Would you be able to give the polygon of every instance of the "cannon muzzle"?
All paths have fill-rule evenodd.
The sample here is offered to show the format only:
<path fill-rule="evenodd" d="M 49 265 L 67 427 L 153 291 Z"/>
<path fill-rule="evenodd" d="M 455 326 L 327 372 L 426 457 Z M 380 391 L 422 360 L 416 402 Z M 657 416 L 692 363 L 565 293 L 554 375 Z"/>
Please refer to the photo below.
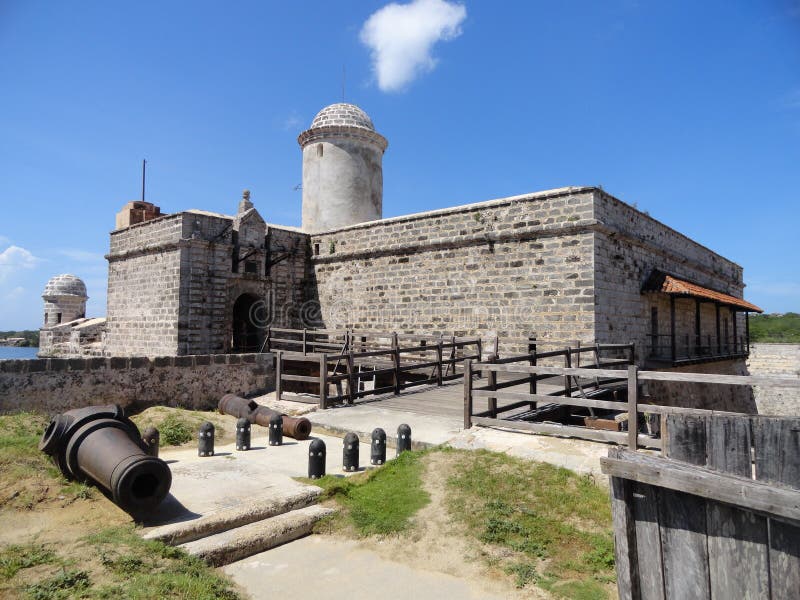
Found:
<path fill-rule="evenodd" d="M 166 497 L 171 485 L 171 473 L 167 464 L 161 459 L 148 455 L 136 425 L 125 416 L 120 406 L 112 405 L 77 409 L 60 414 L 53 418 L 44 433 L 38 448 L 51 456 L 66 478 L 81 481 L 91 481 L 103 488 L 117 505 L 127 512 L 136 515 L 151 511 Z"/>

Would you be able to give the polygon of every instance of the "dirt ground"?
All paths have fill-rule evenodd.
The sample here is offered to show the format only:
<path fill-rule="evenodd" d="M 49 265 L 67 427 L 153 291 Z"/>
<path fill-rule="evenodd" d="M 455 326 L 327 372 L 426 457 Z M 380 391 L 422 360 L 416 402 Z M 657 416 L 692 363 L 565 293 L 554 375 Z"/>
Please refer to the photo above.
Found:
<path fill-rule="evenodd" d="M 446 453 L 431 453 L 425 457 L 424 489 L 430 494 L 430 503 L 418 512 L 413 519 L 411 528 L 401 536 L 390 536 L 358 539 L 359 544 L 387 559 L 397 561 L 415 569 L 444 573 L 470 582 L 477 588 L 496 594 L 500 594 L 511 600 L 528 600 L 553 598 L 548 592 L 532 586 L 521 589 L 515 588 L 511 577 L 499 570 L 489 567 L 484 554 L 487 550 L 483 545 L 468 536 L 463 526 L 451 520 L 446 503 L 446 484 L 454 463 Z"/>

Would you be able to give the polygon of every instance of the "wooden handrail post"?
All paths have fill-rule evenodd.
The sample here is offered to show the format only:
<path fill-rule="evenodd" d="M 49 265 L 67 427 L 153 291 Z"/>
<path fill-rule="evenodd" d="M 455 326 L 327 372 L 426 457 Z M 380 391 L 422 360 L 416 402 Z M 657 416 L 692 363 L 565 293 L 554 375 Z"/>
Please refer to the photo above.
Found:
<path fill-rule="evenodd" d="M 278 350 L 276 354 L 276 365 L 275 369 L 276 385 L 276 399 L 281 401 L 282 389 L 282 373 L 283 369 L 282 358 L 282 351 Z"/>
<path fill-rule="evenodd" d="M 443 365 L 443 342 L 440 336 L 437 345 L 436 349 L 437 353 L 437 360 L 438 364 L 437 369 L 437 386 L 443 386 L 443 373 L 442 369 Z"/>
<path fill-rule="evenodd" d="M 348 380 L 348 403 L 353 405 L 358 389 L 358 380 L 355 376 L 354 367 L 354 359 L 352 349 L 350 349 L 347 356 Z"/>
<path fill-rule="evenodd" d="M 303 328 L 302 344 L 303 354 L 306 355 L 307 353 L 307 329 Z"/>
<path fill-rule="evenodd" d="M 529 362 L 531 366 L 536 366 L 538 358 L 537 354 L 538 350 L 537 351 L 536 337 L 533 338 L 533 343 L 529 345 L 529 350 L 533 350 L 529 352 L 530 358 Z M 533 394 L 537 394 L 537 374 L 532 373 L 529 383 L 529 393 Z M 531 410 L 537 408 L 538 403 L 533 401 L 528 404 Z"/>
<path fill-rule="evenodd" d="M 399 395 L 401 390 L 400 367 L 400 357 L 398 335 L 395 331 L 392 334 L 392 346 L 394 386 L 394 394 Z"/>
<path fill-rule="evenodd" d="M 569 375 L 564 375 L 564 397 L 571 397 L 572 392 L 572 388 Z M 567 346 L 565 353 L 564 363 L 565 368 L 571 368 L 571 348 Z"/>
<path fill-rule="evenodd" d="M 638 400 L 638 368 L 635 364 L 628 367 L 628 380 L 627 384 L 628 390 L 628 448 L 634 451 L 638 449 L 638 410 L 637 406 Z"/>
<path fill-rule="evenodd" d="M 472 413 L 472 364 L 470 359 L 466 359 L 464 366 L 464 429 L 469 429 L 472 425 L 471 417 Z"/>
<path fill-rule="evenodd" d="M 487 370 L 487 388 L 492 391 L 497 391 L 497 371 Z M 493 419 L 497 417 L 497 397 L 490 397 L 488 401 L 490 414 Z M 488 362 L 492 363 L 496 363 L 498 357 L 494 356 L 490 356 Z"/>
<path fill-rule="evenodd" d="M 319 406 L 322 410 L 327 408 L 328 385 L 327 358 L 327 354 L 323 353 L 320 357 L 320 397 Z"/>
<path fill-rule="evenodd" d="M 477 361 L 480 362 L 482 361 L 482 339 L 478 336 L 476 344 L 477 348 L 477 352 L 478 356 Z"/>

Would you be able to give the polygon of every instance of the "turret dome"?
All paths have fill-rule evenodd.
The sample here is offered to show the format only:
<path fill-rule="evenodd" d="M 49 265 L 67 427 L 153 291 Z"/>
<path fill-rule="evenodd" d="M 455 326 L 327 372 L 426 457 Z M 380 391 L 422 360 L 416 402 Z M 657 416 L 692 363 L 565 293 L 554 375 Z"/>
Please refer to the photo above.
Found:
<path fill-rule="evenodd" d="M 43 297 L 73 296 L 83 298 L 87 298 L 87 291 L 85 283 L 79 278 L 70 274 L 62 274 L 52 277 L 47 283 L 43 293 Z"/>
<path fill-rule="evenodd" d="M 347 103 L 335 103 L 324 108 L 316 115 L 312 122 L 310 129 L 315 129 L 320 127 L 335 126 L 353 127 L 375 131 L 374 126 L 370 118 L 362 109 L 355 105 Z"/>

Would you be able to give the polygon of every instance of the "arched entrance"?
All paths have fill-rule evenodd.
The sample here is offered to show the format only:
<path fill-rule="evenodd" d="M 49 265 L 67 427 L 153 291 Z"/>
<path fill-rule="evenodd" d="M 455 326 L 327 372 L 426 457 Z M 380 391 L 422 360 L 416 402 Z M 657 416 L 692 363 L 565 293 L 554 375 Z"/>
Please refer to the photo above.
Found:
<path fill-rule="evenodd" d="M 233 323 L 231 351 L 235 353 L 254 352 L 260 352 L 263 341 L 264 330 L 259 326 L 259 311 L 263 311 L 263 304 L 258 297 L 252 294 L 246 293 L 239 296 L 233 306 Z"/>

